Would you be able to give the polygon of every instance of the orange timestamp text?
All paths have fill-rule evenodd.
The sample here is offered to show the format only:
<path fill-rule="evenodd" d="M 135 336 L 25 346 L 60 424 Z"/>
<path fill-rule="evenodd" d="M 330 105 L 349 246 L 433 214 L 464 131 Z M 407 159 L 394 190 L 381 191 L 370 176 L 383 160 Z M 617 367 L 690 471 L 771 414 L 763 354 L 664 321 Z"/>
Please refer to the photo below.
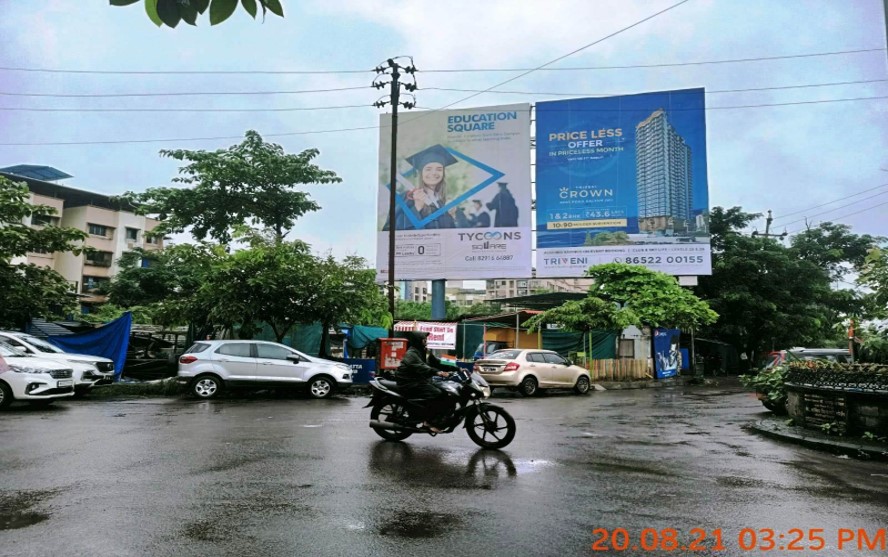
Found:
<path fill-rule="evenodd" d="M 734 535 L 730 533 L 726 535 L 722 529 L 693 528 L 685 532 L 670 528 L 661 529 L 645 528 L 638 531 L 631 531 L 625 528 L 595 528 L 592 533 L 595 538 L 590 548 L 595 551 L 725 551 L 731 548 L 750 552 L 845 550 L 886 550 L 886 528 L 873 530 L 842 528 L 828 532 L 822 528 L 793 528 L 785 531 L 769 528 L 742 528 Z"/>

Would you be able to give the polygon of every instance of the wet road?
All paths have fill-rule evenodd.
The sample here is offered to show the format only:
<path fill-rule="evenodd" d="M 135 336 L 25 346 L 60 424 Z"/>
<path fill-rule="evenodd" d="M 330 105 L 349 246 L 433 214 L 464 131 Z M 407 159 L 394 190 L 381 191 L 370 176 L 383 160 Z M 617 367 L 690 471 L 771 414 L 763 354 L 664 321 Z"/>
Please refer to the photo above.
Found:
<path fill-rule="evenodd" d="M 369 412 L 362 397 L 320 401 L 254 397 L 211 402 L 171 399 L 67 402 L 47 409 L 14 408 L 0 415 L 0 555 L 126 556 L 367 555 L 755 555 L 764 551 L 740 548 L 738 534 L 743 527 L 775 529 L 774 554 L 888 555 L 857 549 L 858 528 L 872 537 L 888 525 L 888 465 L 850 460 L 764 439 L 741 428 L 764 410 L 749 394 L 725 387 L 671 388 L 595 393 L 589 396 L 551 395 L 532 399 L 496 398 L 517 418 L 516 440 L 502 452 L 479 451 L 465 434 L 410 438 L 404 443 L 382 442 L 366 425 Z M 653 552 L 631 547 L 664 543 L 667 528 L 677 529 L 677 544 L 691 544 L 691 529 L 722 530 L 724 550 Z M 811 528 L 823 528 L 823 550 L 780 551 L 801 528 L 804 548 L 816 544 L 809 539 Z M 592 551 L 593 542 L 605 547 L 623 543 L 617 528 L 627 529 L 628 551 Z M 839 529 L 851 529 L 856 538 L 837 550 Z M 712 534 L 700 545 L 713 546 Z M 768 546 L 760 532 L 757 546 Z"/>

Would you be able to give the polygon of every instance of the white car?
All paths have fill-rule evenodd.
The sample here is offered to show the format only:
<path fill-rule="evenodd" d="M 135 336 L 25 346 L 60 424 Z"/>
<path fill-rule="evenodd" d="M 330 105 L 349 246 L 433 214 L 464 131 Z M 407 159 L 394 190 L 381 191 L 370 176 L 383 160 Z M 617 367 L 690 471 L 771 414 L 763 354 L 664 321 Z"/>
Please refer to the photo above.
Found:
<path fill-rule="evenodd" d="M 71 367 L 55 361 L 32 357 L 0 341 L 0 409 L 7 407 L 15 400 L 27 401 L 36 405 L 46 405 L 57 399 L 71 397 L 74 393 L 73 371 Z"/>
<path fill-rule="evenodd" d="M 305 388 L 312 398 L 327 398 L 337 390 L 351 386 L 353 371 L 347 364 L 309 356 L 282 344 L 251 340 L 208 340 L 195 342 L 179 359 L 178 381 L 189 384 L 190 392 L 198 398 L 207 399 L 215 397 L 227 386 L 262 388 Z"/>
<path fill-rule="evenodd" d="M 588 370 L 574 364 L 552 350 L 532 349 L 502 349 L 488 355 L 483 359 L 477 360 L 474 365 L 474 371 L 478 373 L 487 381 L 491 388 L 498 387 L 505 387 L 513 389 L 526 396 L 532 396 L 545 389 L 556 388 L 564 389 L 571 388 L 578 394 L 584 395 L 589 392 L 591 385 L 591 377 Z"/>
<path fill-rule="evenodd" d="M 113 383 L 114 369 L 114 362 L 110 359 L 98 356 L 81 354 L 68 353 L 40 338 L 26 333 L 13 331 L 0 331 L 0 340 L 28 354 L 47 360 L 52 360 L 66 364 L 70 363 L 74 373 L 74 378 L 75 393 L 81 395 L 98 386 L 107 385 Z"/>

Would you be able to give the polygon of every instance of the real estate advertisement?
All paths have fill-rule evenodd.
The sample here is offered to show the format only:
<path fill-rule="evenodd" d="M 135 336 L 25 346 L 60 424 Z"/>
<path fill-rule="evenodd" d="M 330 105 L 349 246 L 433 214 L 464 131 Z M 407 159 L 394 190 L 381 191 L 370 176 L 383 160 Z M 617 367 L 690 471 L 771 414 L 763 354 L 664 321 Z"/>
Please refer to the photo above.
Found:
<path fill-rule="evenodd" d="M 541 102 L 536 104 L 536 181 L 537 277 L 578 277 L 593 265 L 614 262 L 637 264 L 674 275 L 711 275 L 708 186 L 707 181 L 704 89 L 689 89 L 633 95 Z"/>
<path fill-rule="evenodd" d="M 456 110 L 405 113 L 399 119 L 395 179 L 396 207 L 394 215 L 389 215 L 391 173 L 391 115 L 382 115 L 379 158 L 377 279 L 388 280 L 389 227 L 395 228 L 395 280 L 518 278 L 531 276 L 531 192 L 529 159 L 530 109 L 529 103 Z"/>

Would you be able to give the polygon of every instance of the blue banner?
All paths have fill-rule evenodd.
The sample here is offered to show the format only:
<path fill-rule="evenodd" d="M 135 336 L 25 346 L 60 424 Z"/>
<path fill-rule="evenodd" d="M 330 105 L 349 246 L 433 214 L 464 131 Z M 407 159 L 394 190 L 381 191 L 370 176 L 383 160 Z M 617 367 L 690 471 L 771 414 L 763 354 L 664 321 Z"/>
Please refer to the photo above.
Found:
<path fill-rule="evenodd" d="M 537 276 L 580 276 L 592 265 L 613 262 L 639 264 L 675 275 L 711 275 L 704 92 L 703 88 L 631 95 L 536 103 L 536 186 Z"/>
<path fill-rule="evenodd" d="M 54 345 L 69 353 L 84 354 L 105 357 L 114 361 L 115 371 L 115 376 L 119 377 L 125 364 L 132 323 L 132 312 L 126 312 L 119 318 L 96 329 L 82 333 L 60 336 L 50 336 L 46 339 Z"/>
<path fill-rule="evenodd" d="M 681 368 L 682 360 L 680 348 L 680 330 L 674 329 L 656 328 L 654 334 L 654 347 L 655 353 L 654 357 L 656 366 L 656 375 L 657 379 L 672 377 L 676 376 Z"/>

